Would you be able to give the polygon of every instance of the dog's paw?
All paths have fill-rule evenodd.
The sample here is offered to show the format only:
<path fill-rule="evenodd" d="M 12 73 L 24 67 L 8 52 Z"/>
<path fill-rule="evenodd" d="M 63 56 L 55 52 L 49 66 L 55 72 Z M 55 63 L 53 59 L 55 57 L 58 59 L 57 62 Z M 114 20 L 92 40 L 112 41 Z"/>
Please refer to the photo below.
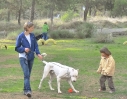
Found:
<path fill-rule="evenodd" d="M 39 86 L 38 89 L 41 89 L 41 86 Z"/>
<path fill-rule="evenodd" d="M 56 90 L 53 88 L 51 89 L 49 90 Z"/>
<path fill-rule="evenodd" d="M 62 94 L 62 92 L 60 91 L 57 92 L 60 94 Z"/>
<path fill-rule="evenodd" d="M 79 93 L 79 91 L 77 90 L 75 90 L 75 93 Z"/>

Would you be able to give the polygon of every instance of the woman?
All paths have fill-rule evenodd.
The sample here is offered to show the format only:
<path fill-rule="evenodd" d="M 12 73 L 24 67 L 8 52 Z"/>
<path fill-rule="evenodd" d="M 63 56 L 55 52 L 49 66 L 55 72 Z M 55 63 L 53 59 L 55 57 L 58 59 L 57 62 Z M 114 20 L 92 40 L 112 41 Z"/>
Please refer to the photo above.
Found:
<path fill-rule="evenodd" d="M 39 59 L 42 60 L 42 57 L 39 51 L 35 36 L 33 35 L 35 34 L 31 33 L 34 29 L 34 24 L 31 22 L 26 22 L 24 25 L 24 31 L 19 34 L 17 38 L 15 50 L 16 51 L 19 53 L 19 58 L 20 64 L 22 68 L 24 75 L 24 95 L 27 95 L 25 96 L 31 97 L 31 91 L 30 80 L 30 76 L 34 60 L 34 52 L 35 52 Z"/>
<path fill-rule="evenodd" d="M 108 81 L 108 85 L 110 89 L 109 93 L 111 93 L 115 92 L 115 90 L 113 82 L 113 78 L 115 70 L 115 61 L 112 56 L 110 51 L 105 47 L 100 50 L 101 55 L 101 59 L 99 68 L 98 68 L 97 72 L 101 74 L 100 81 L 100 85 L 101 89 L 100 87 L 99 91 L 106 91 L 105 82 L 107 79 Z"/>

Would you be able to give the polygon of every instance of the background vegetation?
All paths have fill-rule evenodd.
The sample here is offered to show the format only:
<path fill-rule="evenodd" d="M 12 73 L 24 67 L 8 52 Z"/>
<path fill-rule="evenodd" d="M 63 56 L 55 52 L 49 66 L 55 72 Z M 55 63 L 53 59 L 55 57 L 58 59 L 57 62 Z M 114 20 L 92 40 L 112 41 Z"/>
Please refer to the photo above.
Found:
<path fill-rule="evenodd" d="M 31 78 L 31 83 L 33 91 L 33 95 L 32 99 L 94 99 L 127 99 L 127 91 L 125 86 L 127 81 L 126 76 L 127 76 L 126 67 L 127 64 L 126 61 L 127 60 L 126 53 L 127 46 L 122 44 L 126 39 L 127 31 L 117 32 L 113 32 L 109 29 L 126 29 L 127 23 L 127 0 L 0 0 L 0 36 L 0 99 L 27 99 L 22 93 L 23 80 L 23 76 L 21 68 L 19 64 L 18 58 L 18 54 L 14 50 L 15 44 L 15 40 L 18 34 L 23 31 L 23 24 L 27 21 L 32 21 L 35 26 L 34 34 L 38 35 L 42 33 L 42 26 L 44 22 L 48 22 L 50 29 L 48 33 L 49 38 L 54 38 L 58 44 L 54 45 L 51 43 L 39 47 L 41 52 L 45 52 L 49 55 L 44 59 L 47 61 L 53 61 L 61 63 L 79 69 L 79 76 L 77 82 L 74 83 L 75 88 L 81 92 L 77 94 L 73 93 L 69 93 L 67 91 L 70 87 L 64 79 L 61 83 L 61 88 L 64 94 L 57 94 L 56 80 L 53 81 L 53 85 L 56 90 L 54 91 L 50 91 L 48 85 L 48 78 L 46 78 L 42 86 L 41 90 L 38 90 L 38 86 L 42 75 L 44 64 L 40 61 L 39 61 L 36 56 Z M 98 80 L 100 76 L 96 72 L 100 60 L 100 56 L 99 49 L 104 46 L 108 47 L 111 51 L 114 58 L 116 62 L 116 73 L 114 77 L 114 81 L 116 89 L 116 92 L 112 94 L 108 94 L 108 87 L 106 92 L 102 93 L 98 92 L 99 84 Z M 8 46 L 7 51 L 4 47 L 4 44 Z M 103 31 L 108 28 L 108 32 Z"/>
<path fill-rule="evenodd" d="M 53 20 L 56 18 L 60 18 L 60 16 L 63 21 L 68 21 L 73 19 L 71 18 L 81 18 L 85 21 L 86 21 L 88 16 L 94 16 L 94 17 L 99 15 L 104 16 L 115 17 L 119 17 L 126 16 L 127 14 L 127 1 L 125 0 L 30 0 L 32 1 L 26 0 L 1 0 L 0 9 L 0 20 L 5 20 L 3 21 L 9 22 L 12 20 L 17 20 L 17 23 L 20 25 L 23 19 L 24 20 L 28 20 L 33 21 L 36 19 L 50 18 L 51 19 L 51 23 L 53 26 Z"/>

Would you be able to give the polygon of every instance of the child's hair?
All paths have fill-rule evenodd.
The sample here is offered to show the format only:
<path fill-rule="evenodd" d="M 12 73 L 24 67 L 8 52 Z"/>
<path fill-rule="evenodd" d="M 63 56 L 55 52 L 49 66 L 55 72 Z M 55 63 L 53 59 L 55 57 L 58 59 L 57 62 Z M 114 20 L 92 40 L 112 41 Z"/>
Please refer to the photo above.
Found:
<path fill-rule="evenodd" d="M 24 25 L 24 30 L 27 31 L 28 31 L 27 28 L 29 28 L 35 25 L 31 22 L 26 22 Z"/>
<path fill-rule="evenodd" d="M 44 22 L 44 24 L 47 24 L 47 22 Z"/>
<path fill-rule="evenodd" d="M 111 56 L 111 52 L 107 49 L 109 48 L 103 47 L 104 48 L 100 49 L 100 53 L 104 53 L 109 56 L 110 54 Z"/>

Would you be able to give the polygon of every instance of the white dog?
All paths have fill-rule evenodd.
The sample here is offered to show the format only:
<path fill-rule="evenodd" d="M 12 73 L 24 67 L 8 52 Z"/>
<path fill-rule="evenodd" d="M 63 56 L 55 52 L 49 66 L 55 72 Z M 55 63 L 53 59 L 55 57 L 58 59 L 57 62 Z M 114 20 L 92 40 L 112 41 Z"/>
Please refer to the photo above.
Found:
<path fill-rule="evenodd" d="M 50 79 L 48 83 L 49 83 L 50 90 L 54 90 L 52 87 L 51 83 L 52 81 L 53 76 L 56 75 L 57 81 L 58 93 L 62 93 L 60 89 L 60 80 L 64 78 L 67 79 L 67 80 L 74 92 L 78 93 L 79 91 L 75 89 L 73 85 L 72 86 L 72 82 L 75 82 L 77 80 L 78 74 L 78 70 L 75 69 L 71 67 L 69 67 L 65 65 L 59 64 L 61 63 L 53 62 L 49 62 L 43 61 L 43 62 L 45 65 L 43 75 L 41 80 L 40 81 L 39 87 L 38 87 L 40 90 L 42 82 L 44 79 L 45 78 L 46 78 L 49 73 L 50 75 Z M 45 57 L 45 56 L 48 54 L 44 53 L 41 55 Z"/>

